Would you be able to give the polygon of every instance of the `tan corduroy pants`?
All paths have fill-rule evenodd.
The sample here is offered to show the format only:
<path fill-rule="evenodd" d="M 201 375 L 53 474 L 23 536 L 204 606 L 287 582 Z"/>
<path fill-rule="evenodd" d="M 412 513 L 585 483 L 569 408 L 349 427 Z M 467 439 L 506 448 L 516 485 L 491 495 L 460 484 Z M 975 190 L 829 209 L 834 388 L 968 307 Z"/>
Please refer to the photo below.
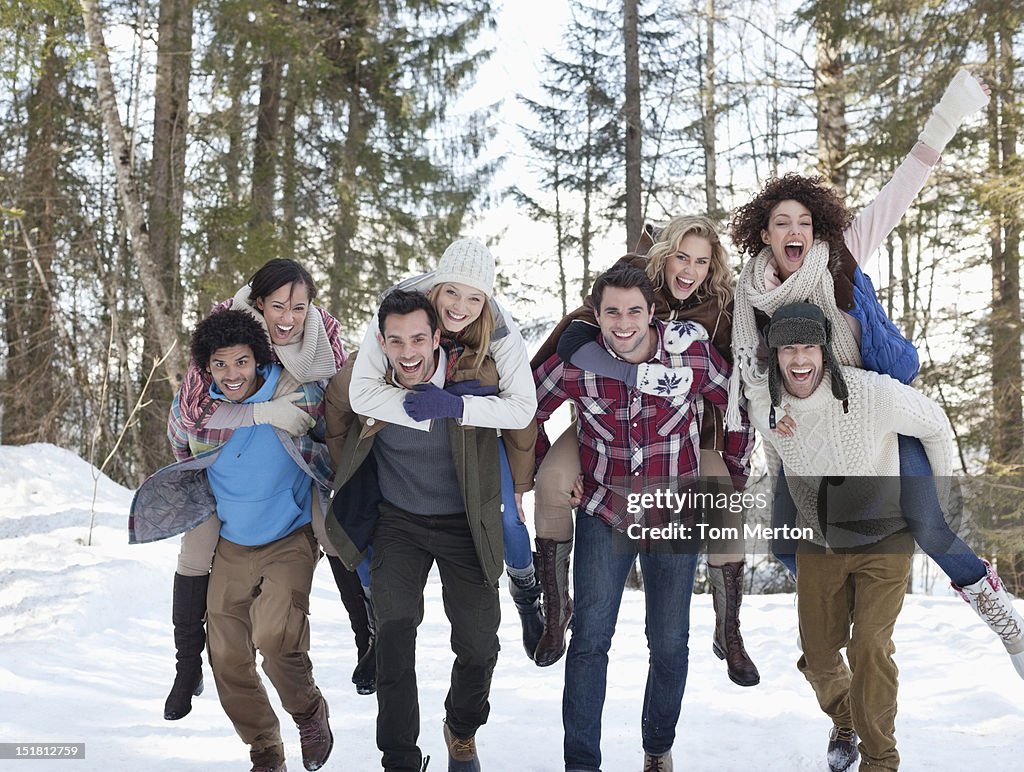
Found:
<path fill-rule="evenodd" d="M 308 616 L 312 577 L 320 552 L 311 527 L 307 525 L 279 540 L 260 547 L 243 547 L 221 538 L 216 550 L 208 593 L 208 635 L 210 660 L 221 704 L 241 739 L 256 753 L 281 743 L 280 726 L 256 669 L 256 649 L 263 655 L 263 668 L 276 689 L 284 708 L 294 717 L 306 717 L 318 709 L 322 696 L 314 681 L 309 655 L 310 635 Z"/>
<path fill-rule="evenodd" d="M 797 665 L 813 688 L 820 707 L 837 726 L 855 729 L 860 739 L 861 771 L 898 770 L 899 755 L 896 749 L 895 720 L 897 705 L 898 670 L 892 656 L 895 650 L 892 633 L 905 596 L 911 564 L 911 553 L 893 554 L 900 544 L 896 542 L 888 554 L 797 554 L 797 600 L 800 634 L 803 651 Z M 847 650 L 848 665 L 839 652 L 844 646 Z"/>

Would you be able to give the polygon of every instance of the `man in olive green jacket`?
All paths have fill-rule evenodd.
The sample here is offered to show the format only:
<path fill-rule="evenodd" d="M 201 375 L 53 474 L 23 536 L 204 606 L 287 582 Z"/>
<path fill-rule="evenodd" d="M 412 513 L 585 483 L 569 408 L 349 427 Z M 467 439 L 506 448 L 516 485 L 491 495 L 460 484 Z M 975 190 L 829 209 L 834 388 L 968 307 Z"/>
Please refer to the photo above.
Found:
<path fill-rule="evenodd" d="M 446 706 L 445 735 L 449 750 L 449 770 L 480 770 L 473 737 L 488 715 L 490 682 L 498 651 L 497 631 L 500 618 L 497 585 L 503 566 L 500 475 L 496 431 L 460 425 L 454 418 L 436 421 L 429 432 L 408 429 L 352 413 L 348 395 L 353 357 L 331 382 L 326 397 L 327 441 L 335 467 L 335 494 L 327 524 L 328 535 L 348 568 L 355 569 L 372 540 L 371 581 L 377 628 L 377 738 L 386 770 L 418 772 L 423 758 L 418 746 L 419 712 L 414 662 L 416 630 L 422 619 L 423 589 L 431 566 L 436 560 L 444 589 L 444 606 L 452 626 L 452 648 L 456 655 Z M 388 376 L 397 387 L 442 390 L 461 395 L 495 393 L 497 371 L 480 369 L 479 382 L 456 383 L 472 359 L 454 345 L 441 346 L 436 312 L 424 294 L 395 291 L 385 298 L 379 313 L 380 342 L 392 366 Z"/>

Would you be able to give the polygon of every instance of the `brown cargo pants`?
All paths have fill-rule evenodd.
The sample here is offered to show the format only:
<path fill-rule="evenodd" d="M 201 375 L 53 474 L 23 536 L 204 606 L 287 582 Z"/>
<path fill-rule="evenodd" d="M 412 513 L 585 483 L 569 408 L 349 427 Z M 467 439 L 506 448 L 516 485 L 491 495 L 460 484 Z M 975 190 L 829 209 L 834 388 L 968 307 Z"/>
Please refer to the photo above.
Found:
<path fill-rule="evenodd" d="M 257 648 L 263 656 L 263 669 L 277 690 L 283 706 L 293 717 L 306 716 L 318 709 L 322 696 L 314 681 L 310 656 L 309 599 L 313 573 L 321 552 L 309 524 L 272 543 L 258 547 L 245 547 L 220 538 L 215 554 L 208 593 L 208 628 L 209 656 L 221 704 L 241 739 L 256 753 L 282 743 L 279 724 L 255 666 Z"/>

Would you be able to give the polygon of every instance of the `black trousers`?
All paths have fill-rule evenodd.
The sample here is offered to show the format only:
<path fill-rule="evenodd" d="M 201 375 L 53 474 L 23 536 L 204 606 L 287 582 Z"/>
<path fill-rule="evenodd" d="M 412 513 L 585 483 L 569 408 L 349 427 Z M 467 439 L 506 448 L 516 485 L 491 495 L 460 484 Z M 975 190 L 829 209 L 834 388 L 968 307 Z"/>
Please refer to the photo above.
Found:
<path fill-rule="evenodd" d="M 415 638 L 424 613 L 423 592 L 430 569 L 436 560 L 443 587 L 443 607 L 452 625 L 451 646 L 456 658 L 452 668 L 450 688 L 445 702 L 446 721 L 455 737 L 471 738 L 488 717 L 491 680 L 499 649 L 498 632 L 500 612 L 497 584 L 487 583 L 480 565 L 465 515 L 424 516 L 412 514 L 384 502 L 380 506 L 380 517 L 374 534 L 371 580 L 377 623 L 377 741 L 385 770 L 397 772 L 419 772 L 422 754 L 417 745 L 420 719 L 415 664 Z"/>

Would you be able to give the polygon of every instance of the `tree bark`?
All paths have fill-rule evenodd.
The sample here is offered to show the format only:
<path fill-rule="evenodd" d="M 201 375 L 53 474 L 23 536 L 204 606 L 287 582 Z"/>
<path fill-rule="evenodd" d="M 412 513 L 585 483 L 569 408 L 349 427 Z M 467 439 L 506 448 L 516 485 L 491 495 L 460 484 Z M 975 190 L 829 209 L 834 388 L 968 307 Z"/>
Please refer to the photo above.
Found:
<path fill-rule="evenodd" d="M 174 390 L 180 383 L 184 367 L 185 358 L 181 349 L 177 347 L 181 320 L 174 312 L 170 298 L 164 288 L 160 272 L 153 258 L 147 223 L 137 179 L 130 163 L 130 150 L 118 112 L 116 94 L 103 35 L 97 0 L 81 0 L 83 19 L 96 73 L 97 96 L 100 110 L 110 148 L 117 181 L 119 196 L 124 212 L 146 302 L 147 312 L 152 319 L 162 355 L 167 356 L 163 367 Z"/>
<path fill-rule="evenodd" d="M 149 225 L 152 259 L 161 276 L 173 310 L 181 311 L 181 290 L 179 258 L 185 177 L 185 159 L 188 122 L 188 106 L 191 65 L 193 18 L 192 0 L 161 0 L 159 9 L 153 139 L 153 154 L 150 178 Z"/>
<path fill-rule="evenodd" d="M 721 210 L 717 195 L 716 130 L 716 118 L 717 114 L 716 95 L 715 26 L 715 0 L 706 0 L 705 8 L 706 42 L 704 56 L 701 117 L 702 143 L 704 156 L 706 212 L 713 221 L 719 221 L 724 214 Z"/>
<path fill-rule="evenodd" d="M 626 205 L 626 250 L 632 250 L 639 240 L 643 225 L 643 215 L 641 209 L 641 169 L 642 147 L 641 96 L 638 31 L 638 0 L 624 0 L 623 30 L 625 57 L 625 87 L 623 115 L 625 121 Z"/>
<path fill-rule="evenodd" d="M 818 170 L 841 194 L 845 194 L 847 185 L 847 125 L 845 113 L 846 87 L 844 81 L 843 40 L 843 16 L 847 4 L 834 0 L 818 2 L 814 25 L 816 32 L 816 61 L 814 75 L 814 91 L 817 103 L 816 109 L 818 144 Z"/>
<path fill-rule="evenodd" d="M 54 276 L 53 267 L 56 254 L 58 191 L 56 165 L 60 156 L 56 153 L 58 124 L 62 119 L 58 86 L 66 73 L 65 63 L 56 51 L 62 36 L 53 15 L 45 19 L 42 61 L 39 76 L 26 105 L 26 145 L 19 204 L 24 213 L 12 247 L 12 278 L 15 291 L 6 297 L 5 306 L 8 348 L 4 397 L 3 441 L 7 443 L 56 442 L 60 431 L 57 419 L 67 405 L 67 395 L 55 387 L 58 382 L 56 368 L 58 338 L 55 329 Z"/>
<path fill-rule="evenodd" d="M 992 286 L 991 322 L 992 340 L 992 371 L 993 427 L 990 463 L 1001 468 L 1014 467 L 1024 471 L 1024 418 L 1022 408 L 1021 337 L 1022 327 L 1020 307 L 1020 215 L 1001 200 L 996 202 L 992 212 L 992 229 L 990 235 Z M 1012 34 L 998 23 L 991 35 L 990 50 L 995 67 L 988 118 L 991 141 L 991 179 L 1008 177 L 1018 163 L 1017 145 L 1019 116 L 1014 100 L 1015 61 L 1012 49 Z"/>
<path fill-rule="evenodd" d="M 173 318 L 181 319 L 183 301 L 180 276 L 180 250 L 185 178 L 185 164 L 193 25 L 193 0 L 161 0 L 159 10 L 154 106 L 153 146 L 149 190 L 149 234 L 153 264 L 167 297 Z M 149 404 L 138 411 L 139 433 L 144 437 L 160 436 L 165 430 L 168 407 L 175 393 L 166 380 L 154 380 L 150 385 Z M 155 317 L 147 315 L 145 320 L 143 358 L 147 362 L 160 358 L 161 348 Z M 142 458 L 141 473 L 157 468 L 165 462 L 167 455 L 164 445 L 144 442 L 138 449 Z M 146 378 L 145 366 L 139 378 Z"/>
<path fill-rule="evenodd" d="M 280 121 L 281 82 L 282 62 L 277 54 L 271 53 L 261 68 L 260 94 L 253 156 L 250 228 L 255 236 L 260 237 L 274 221 L 278 138 Z"/>

